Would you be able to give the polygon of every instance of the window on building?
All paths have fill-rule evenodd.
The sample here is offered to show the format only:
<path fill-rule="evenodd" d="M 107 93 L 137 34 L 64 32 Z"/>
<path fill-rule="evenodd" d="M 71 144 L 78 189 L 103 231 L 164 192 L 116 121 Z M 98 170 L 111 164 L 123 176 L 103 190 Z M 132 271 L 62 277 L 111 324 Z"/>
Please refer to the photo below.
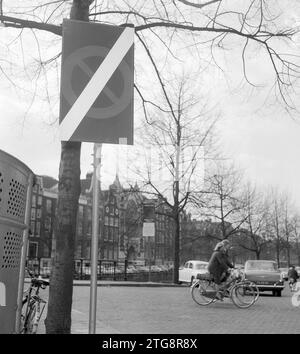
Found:
<path fill-rule="evenodd" d="M 42 196 L 38 196 L 37 203 L 37 205 L 41 206 L 42 204 Z"/>
<path fill-rule="evenodd" d="M 41 223 L 38 221 L 36 223 L 36 231 L 35 229 L 37 236 L 40 236 Z"/>
<path fill-rule="evenodd" d="M 42 213 L 40 208 L 39 208 L 37 209 L 36 210 L 36 216 L 37 218 L 41 218 Z"/>
<path fill-rule="evenodd" d="M 112 204 L 109 209 L 110 209 L 110 215 L 114 215 L 115 212 L 114 207 Z"/>
<path fill-rule="evenodd" d="M 31 221 L 30 228 L 30 235 L 33 236 L 35 235 L 35 221 Z"/>
<path fill-rule="evenodd" d="M 88 260 L 91 256 L 91 247 L 89 246 L 87 246 L 85 252 L 85 258 L 88 258 Z"/>
<path fill-rule="evenodd" d="M 82 246 L 80 243 L 79 245 L 77 245 L 75 253 L 75 258 L 81 258 Z"/>
<path fill-rule="evenodd" d="M 31 242 L 30 240 L 29 244 L 28 253 L 28 258 L 33 259 L 33 258 L 37 258 L 38 254 L 38 243 L 36 242 Z"/>
<path fill-rule="evenodd" d="M 33 195 L 32 198 L 32 207 L 36 207 L 36 195 Z"/>
<path fill-rule="evenodd" d="M 79 220 L 77 224 L 78 225 L 77 228 L 78 235 L 82 235 L 83 233 L 83 225 L 82 220 Z"/>
<path fill-rule="evenodd" d="M 81 204 L 78 209 L 78 212 L 79 218 L 83 218 L 83 216 L 84 208 Z"/>
<path fill-rule="evenodd" d="M 120 236 L 120 250 L 123 251 L 124 251 L 124 236 L 122 233 Z"/>
<path fill-rule="evenodd" d="M 49 231 L 50 233 L 51 227 L 51 217 L 47 216 L 46 215 L 44 223 L 44 227 L 45 231 Z"/>
<path fill-rule="evenodd" d="M 87 235 L 91 235 L 92 230 L 92 226 L 91 223 L 88 223 L 87 228 Z"/>
<path fill-rule="evenodd" d="M 47 243 L 49 242 L 45 242 L 43 245 L 43 256 L 46 257 L 51 257 L 51 249 L 50 244 Z"/>
<path fill-rule="evenodd" d="M 87 209 L 87 215 L 88 221 L 91 221 L 92 219 L 92 210 L 89 206 Z"/>
<path fill-rule="evenodd" d="M 31 210 L 31 220 L 35 220 L 36 214 L 36 210 L 37 209 L 33 208 Z"/>
<path fill-rule="evenodd" d="M 105 227 L 104 230 L 104 240 L 108 240 L 108 227 Z"/>
<path fill-rule="evenodd" d="M 46 209 L 47 213 L 51 213 L 52 205 L 52 200 L 50 199 L 46 199 Z"/>

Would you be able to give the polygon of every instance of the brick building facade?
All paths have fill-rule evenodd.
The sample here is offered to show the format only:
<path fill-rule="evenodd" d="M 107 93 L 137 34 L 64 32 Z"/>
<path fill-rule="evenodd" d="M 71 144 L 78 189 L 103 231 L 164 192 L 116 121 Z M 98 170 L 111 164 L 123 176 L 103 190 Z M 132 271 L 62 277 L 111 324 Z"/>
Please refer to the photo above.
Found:
<path fill-rule="evenodd" d="M 130 189 L 123 188 L 117 175 L 115 180 L 108 190 L 100 191 L 99 212 L 99 246 L 98 255 L 99 259 L 136 261 L 142 264 L 147 264 L 150 258 L 152 264 L 159 264 L 172 263 L 173 255 L 173 226 L 172 219 L 164 213 L 167 208 L 156 200 L 157 210 L 160 212 L 156 214 L 155 223 L 156 232 L 154 237 L 143 237 L 142 232 L 143 227 L 142 217 L 143 203 L 146 199 L 140 191 L 137 185 Z M 44 176 L 38 176 L 36 185 L 34 186 L 32 199 L 31 222 L 28 250 L 28 258 L 30 262 L 41 262 L 40 267 L 50 267 L 50 261 L 52 246 L 52 238 L 55 231 L 55 220 L 58 190 L 58 181 L 50 177 Z M 92 194 L 90 189 L 92 174 L 88 173 L 81 183 L 81 192 L 78 209 L 75 248 L 75 259 L 89 260 L 91 252 L 92 220 Z"/>

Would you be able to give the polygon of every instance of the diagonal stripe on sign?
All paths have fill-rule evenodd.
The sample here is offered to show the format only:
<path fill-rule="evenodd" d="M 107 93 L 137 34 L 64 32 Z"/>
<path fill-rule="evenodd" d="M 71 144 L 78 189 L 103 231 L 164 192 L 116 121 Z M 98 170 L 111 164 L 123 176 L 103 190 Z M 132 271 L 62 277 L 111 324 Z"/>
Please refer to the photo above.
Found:
<path fill-rule="evenodd" d="M 115 71 L 130 48 L 133 44 L 134 29 L 132 28 L 126 27 L 93 76 L 79 96 L 63 120 L 60 125 L 60 139 L 63 141 L 68 141 L 71 137 L 84 117 L 87 113 Z"/>

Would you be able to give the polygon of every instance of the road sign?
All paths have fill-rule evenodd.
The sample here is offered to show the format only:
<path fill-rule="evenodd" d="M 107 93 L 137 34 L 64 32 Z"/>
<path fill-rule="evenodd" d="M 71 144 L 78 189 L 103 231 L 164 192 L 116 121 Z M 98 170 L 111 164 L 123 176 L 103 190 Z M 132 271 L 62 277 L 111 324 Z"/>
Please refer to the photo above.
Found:
<path fill-rule="evenodd" d="M 107 25 L 71 20 L 63 20 L 63 44 L 61 78 L 60 123 L 60 130 L 61 140 L 68 141 L 82 141 L 100 143 L 122 143 L 133 144 L 133 48 L 134 28 Z"/>
<path fill-rule="evenodd" d="M 149 201 L 148 203 L 143 203 L 143 217 L 142 215 L 143 221 L 143 228 L 142 235 L 145 237 L 154 237 L 155 235 L 155 207 L 154 203 Z"/>

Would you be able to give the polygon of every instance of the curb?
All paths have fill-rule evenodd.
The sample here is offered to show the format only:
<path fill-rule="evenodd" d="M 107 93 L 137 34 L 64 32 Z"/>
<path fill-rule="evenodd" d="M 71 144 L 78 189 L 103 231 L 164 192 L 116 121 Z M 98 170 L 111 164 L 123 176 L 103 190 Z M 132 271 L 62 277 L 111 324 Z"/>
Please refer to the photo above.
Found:
<path fill-rule="evenodd" d="M 142 282 L 112 281 L 98 281 L 97 284 L 98 288 L 100 286 L 111 287 L 116 286 L 137 287 L 185 287 L 187 286 L 181 284 L 165 283 L 146 282 Z M 90 281 L 86 280 L 76 280 L 73 282 L 73 286 L 89 286 L 91 285 Z M 24 283 L 29 284 L 30 282 L 30 278 L 25 278 Z"/>
<path fill-rule="evenodd" d="M 110 287 L 117 286 L 136 287 L 181 287 L 183 286 L 179 284 L 159 283 L 153 283 L 149 282 L 149 283 L 138 282 L 134 283 L 130 282 L 123 281 L 125 282 L 115 282 L 101 283 L 97 283 L 97 286 L 103 286 Z M 73 286 L 90 286 L 90 282 L 84 283 L 73 282 Z"/>

